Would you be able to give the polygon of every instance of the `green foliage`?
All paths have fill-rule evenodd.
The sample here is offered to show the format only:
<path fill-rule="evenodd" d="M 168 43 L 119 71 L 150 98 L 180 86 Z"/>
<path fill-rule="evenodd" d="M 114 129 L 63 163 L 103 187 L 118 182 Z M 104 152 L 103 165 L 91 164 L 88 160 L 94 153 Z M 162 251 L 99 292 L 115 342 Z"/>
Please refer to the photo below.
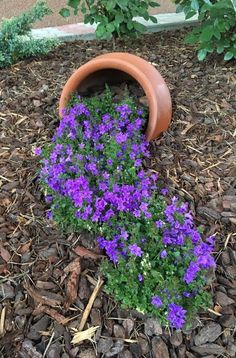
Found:
<path fill-rule="evenodd" d="M 103 262 L 102 271 L 107 280 L 106 291 L 117 299 L 124 307 L 134 308 L 141 312 L 157 316 L 162 324 L 180 328 L 194 316 L 200 307 L 207 307 L 210 303 L 210 295 L 204 291 L 206 269 L 216 264 L 211 256 L 214 241 L 212 237 L 206 239 L 206 243 L 201 240 L 200 231 L 194 225 L 192 215 L 186 203 L 180 203 L 176 197 L 167 198 L 168 189 L 159 187 L 158 175 L 151 170 L 144 171 L 142 167 L 142 159 L 150 156 L 147 143 L 142 134 L 147 113 L 137 107 L 130 97 L 121 102 L 116 102 L 110 91 L 106 90 L 102 96 L 84 99 L 74 97 L 70 102 L 69 107 L 62 118 L 51 143 L 42 149 L 37 147 L 35 153 L 42 156 L 42 168 L 40 174 L 41 184 L 46 194 L 46 200 L 51 206 L 47 216 L 60 225 L 61 229 L 66 232 L 79 232 L 86 230 L 94 234 L 100 248 L 104 249 L 109 259 Z"/>
<path fill-rule="evenodd" d="M 67 0 L 67 5 L 71 8 L 76 16 L 80 10 L 84 15 L 84 22 L 92 24 L 97 23 L 96 36 L 100 39 L 108 39 L 127 36 L 131 37 L 135 37 L 146 30 L 144 25 L 132 19 L 137 16 L 144 18 L 146 20 L 150 20 L 156 23 L 157 21 L 155 17 L 149 15 L 148 11 L 149 7 L 156 7 L 160 5 L 156 1 L 148 0 L 139 1 L 137 0 L 84 0 Z M 59 13 L 64 17 L 70 16 L 70 11 L 68 8 L 63 8 Z"/>
<path fill-rule="evenodd" d="M 236 0 L 176 0 L 174 1 L 177 5 L 177 11 L 184 11 L 186 19 L 188 19 L 197 14 L 200 24 L 195 28 L 192 31 L 186 38 L 186 42 L 190 44 L 197 44 L 199 62 L 200 61 L 204 60 L 207 54 L 215 52 L 218 54 L 224 54 L 224 60 L 229 60 L 236 57 Z"/>
<path fill-rule="evenodd" d="M 30 32 L 33 24 L 37 21 L 42 19 L 46 15 L 48 15 L 52 12 L 44 1 L 39 1 L 31 9 L 17 17 L 14 17 L 10 19 L 5 19 L 1 22 L 0 33 L 0 68 L 3 68 L 15 63 L 25 58 L 38 55 L 47 54 L 58 42 L 54 40 L 35 40 L 30 37 Z"/>

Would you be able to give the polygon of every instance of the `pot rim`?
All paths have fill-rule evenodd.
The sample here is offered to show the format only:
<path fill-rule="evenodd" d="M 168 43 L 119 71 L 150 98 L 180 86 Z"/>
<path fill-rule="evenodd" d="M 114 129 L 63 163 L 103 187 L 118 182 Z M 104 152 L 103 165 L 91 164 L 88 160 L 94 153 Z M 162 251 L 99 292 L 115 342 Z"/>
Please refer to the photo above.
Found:
<path fill-rule="evenodd" d="M 68 80 L 63 89 L 60 100 L 59 106 L 59 110 L 60 116 L 62 116 L 62 112 L 68 102 L 69 98 L 64 94 L 68 94 L 68 90 L 70 90 L 69 97 L 78 88 L 80 83 L 87 78 L 90 74 L 98 72 L 101 70 L 110 69 L 119 70 L 131 76 L 134 80 L 138 82 L 143 89 L 148 99 L 149 111 L 156 112 L 155 118 L 158 114 L 158 108 L 157 103 L 155 100 L 155 92 L 151 83 L 147 76 L 136 66 L 122 59 L 118 58 L 105 58 L 102 54 L 100 58 L 100 56 L 86 63 L 76 70 L 71 76 Z M 153 115 L 150 112 L 149 115 Z M 73 89 L 71 92 L 71 87 Z M 151 64 L 148 65 L 152 66 Z"/>

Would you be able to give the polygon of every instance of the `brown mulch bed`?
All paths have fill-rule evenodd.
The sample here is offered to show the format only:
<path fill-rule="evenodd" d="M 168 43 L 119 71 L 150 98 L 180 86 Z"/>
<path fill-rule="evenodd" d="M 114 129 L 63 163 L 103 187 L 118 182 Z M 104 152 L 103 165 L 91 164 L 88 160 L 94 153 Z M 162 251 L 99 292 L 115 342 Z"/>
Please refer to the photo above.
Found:
<path fill-rule="evenodd" d="M 71 73 L 82 64 L 98 54 L 112 51 L 112 44 L 105 42 L 77 42 L 65 44 L 46 57 L 22 62 L 0 72 L 0 300 L 0 357 L 40 357 L 57 358 L 78 357 L 82 358 L 105 357 L 131 358 L 136 357 L 172 358 L 213 357 L 236 357 L 235 325 L 236 321 L 235 303 L 236 289 L 236 117 L 236 69 L 235 62 L 225 63 L 213 56 L 203 63 L 197 62 L 194 50 L 182 44 L 183 32 L 172 33 L 147 35 L 130 43 L 118 42 L 116 51 L 128 51 L 149 60 L 161 73 L 169 86 L 173 101 L 173 119 L 169 130 L 160 138 L 151 143 L 152 157 L 146 165 L 159 172 L 162 181 L 170 187 L 172 192 L 187 200 L 196 216 L 196 223 L 203 226 L 206 234 L 216 234 L 217 240 L 216 255 L 217 269 L 209 278 L 209 287 L 215 303 L 209 311 L 200 313 L 188 331 L 176 333 L 161 328 L 157 322 L 148 320 L 134 312 L 124 311 L 101 289 L 96 297 L 84 327 L 99 326 L 93 342 L 87 340 L 78 345 L 71 344 L 73 336 L 72 328 L 78 329 L 90 298 L 98 282 L 98 264 L 100 257 L 82 248 L 92 249 L 93 238 L 83 235 L 62 235 L 45 217 L 46 205 L 37 183 L 38 159 L 33 153 L 34 148 L 50 140 L 58 122 L 58 102 L 62 88 Z M 76 302 L 70 305 L 70 289 L 78 285 Z"/>

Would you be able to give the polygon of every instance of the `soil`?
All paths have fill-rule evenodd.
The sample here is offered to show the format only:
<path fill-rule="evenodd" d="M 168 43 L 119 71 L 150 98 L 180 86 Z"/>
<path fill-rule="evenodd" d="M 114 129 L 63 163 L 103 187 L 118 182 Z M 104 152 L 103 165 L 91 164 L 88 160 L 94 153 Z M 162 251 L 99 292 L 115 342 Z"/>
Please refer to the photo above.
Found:
<path fill-rule="evenodd" d="M 147 35 L 132 42 L 118 41 L 116 51 L 129 51 L 144 58 L 157 67 L 169 86 L 173 102 L 173 118 L 169 130 L 161 137 L 151 143 L 152 158 L 144 164 L 160 173 L 161 180 L 176 194 L 188 201 L 195 215 L 197 224 L 203 226 L 205 235 L 216 234 L 217 243 L 215 251 L 217 267 L 215 272 L 209 272 L 208 288 L 212 293 L 214 304 L 207 312 L 200 312 L 187 332 L 176 332 L 161 328 L 157 321 L 148 319 L 134 311 L 121 310 L 111 297 L 107 296 L 102 287 L 95 295 L 95 300 L 87 317 L 87 305 L 99 283 L 99 263 L 101 253 L 93 249 L 94 238 L 87 235 L 61 235 L 55 225 L 44 217 L 48 208 L 38 187 L 37 178 L 39 160 L 33 153 L 35 147 L 39 147 L 50 140 L 58 123 L 58 102 L 63 85 L 74 70 L 96 55 L 112 51 L 112 42 L 77 42 L 64 44 L 46 57 L 26 60 L 0 72 L 0 139 L 1 143 L 0 158 L 0 357 L 40 357 L 57 358 L 78 357 L 82 358 L 105 357 L 118 357 L 122 358 L 143 357 L 151 358 L 236 357 L 235 317 L 236 275 L 236 140 L 236 100 L 235 96 L 236 80 L 236 64 L 232 61 L 227 63 L 211 55 L 204 64 L 197 61 L 194 49 L 182 44 L 183 32 Z M 73 328 L 78 329 L 99 326 L 92 341 L 86 340 L 78 345 L 72 344 Z"/>

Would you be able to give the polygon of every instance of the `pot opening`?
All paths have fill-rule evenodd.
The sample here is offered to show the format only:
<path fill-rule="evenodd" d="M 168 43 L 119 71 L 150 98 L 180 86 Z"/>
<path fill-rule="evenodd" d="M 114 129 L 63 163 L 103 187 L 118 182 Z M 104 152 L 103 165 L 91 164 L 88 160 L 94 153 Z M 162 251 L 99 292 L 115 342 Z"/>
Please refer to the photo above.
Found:
<path fill-rule="evenodd" d="M 104 69 L 92 73 L 86 77 L 83 81 L 81 81 L 77 90 L 77 94 L 83 97 L 89 97 L 98 96 L 98 97 L 102 95 L 107 85 L 108 85 L 114 97 L 114 101 L 120 102 L 128 97 L 133 99 L 137 107 L 146 107 L 148 112 L 148 102 L 144 91 L 140 84 L 130 75 L 122 71 L 115 69 Z M 148 119 L 148 113 L 147 118 L 146 124 L 143 129 L 144 133 L 146 130 Z"/>
<path fill-rule="evenodd" d="M 87 76 L 84 80 L 80 82 L 78 89 L 78 94 L 86 96 L 94 95 L 97 91 L 102 90 L 104 89 L 106 84 L 110 87 L 110 86 L 114 85 L 118 85 L 122 83 L 127 83 L 135 82 L 137 83 L 131 76 L 124 72 L 119 70 L 113 69 L 104 69 L 92 73 Z"/>

